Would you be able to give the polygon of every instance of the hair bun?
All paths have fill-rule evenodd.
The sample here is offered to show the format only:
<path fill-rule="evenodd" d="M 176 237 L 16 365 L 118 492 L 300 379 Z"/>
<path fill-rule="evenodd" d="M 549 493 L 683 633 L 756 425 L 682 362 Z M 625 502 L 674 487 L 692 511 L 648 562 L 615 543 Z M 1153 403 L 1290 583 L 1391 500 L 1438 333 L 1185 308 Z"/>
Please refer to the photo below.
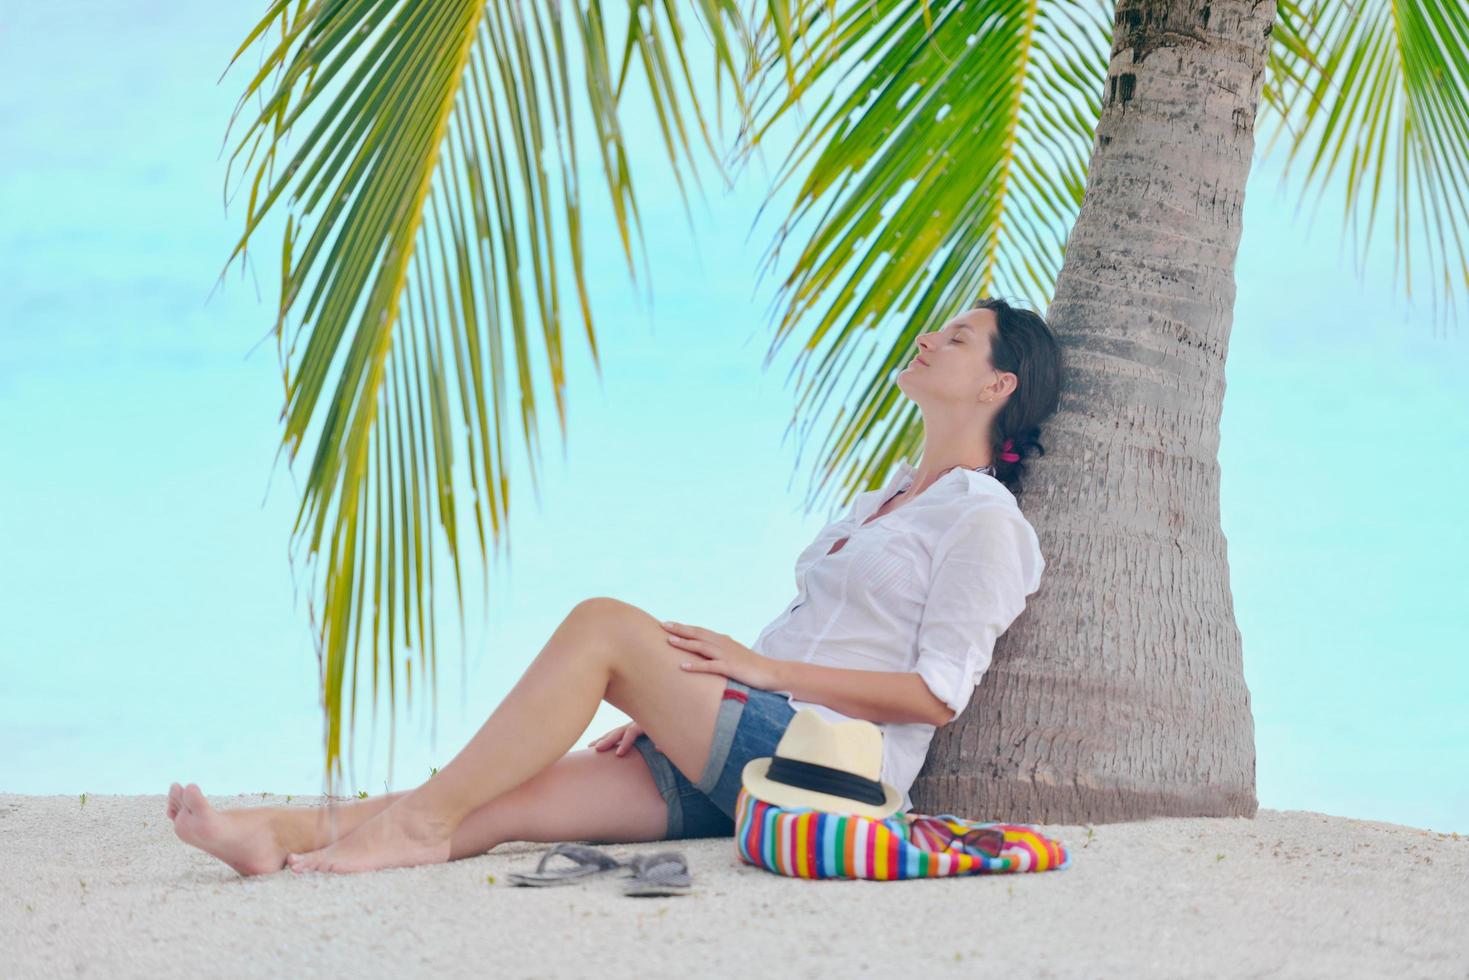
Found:
<path fill-rule="evenodd" d="M 1008 437 L 1001 442 L 1001 448 L 1019 455 L 1022 458 L 1018 461 L 1005 461 L 1009 465 L 1019 465 L 1027 456 L 1037 454 L 1044 454 L 1045 450 L 1039 440 L 1041 431 L 1039 426 L 1034 426 L 1020 434 Z"/>
<path fill-rule="evenodd" d="M 991 337 L 991 362 L 996 371 L 1012 373 L 1016 378 L 1016 386 L 990 423 L 988 436 L 995 441 L 995 476 L 1015 494 L 1019 496 L 1031 457 L 1046 452 L 1040 441 L 1042 424 L 1058 410 L 1063 368 L 1060 344 L 1054 332 L 1039 313 L 1013 306 L 1002 298 L 981 298 L 973 308 L 989 310 L 995 318 L 996 328 Z"/>

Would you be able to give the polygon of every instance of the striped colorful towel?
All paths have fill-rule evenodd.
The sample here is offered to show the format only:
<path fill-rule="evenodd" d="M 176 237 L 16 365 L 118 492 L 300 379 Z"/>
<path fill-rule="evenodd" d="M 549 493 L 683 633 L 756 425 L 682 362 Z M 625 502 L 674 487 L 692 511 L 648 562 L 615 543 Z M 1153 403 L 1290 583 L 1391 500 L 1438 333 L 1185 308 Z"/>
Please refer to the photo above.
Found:
<path fill-rule="evenodd" d="M 949 814 L 934 816 L 908 813 L 879 820 L 863 816 L 834 814 L 809 808 L 783 808 L 758 800 L 742 788 L 737 799 L 734 839 L 741 861 L 789 877 L 888 880 L 970 874 L 1055 870 L 1066 868 L 1072 862 L 1067 848 L 1026 825 L 975 822 Z"/>

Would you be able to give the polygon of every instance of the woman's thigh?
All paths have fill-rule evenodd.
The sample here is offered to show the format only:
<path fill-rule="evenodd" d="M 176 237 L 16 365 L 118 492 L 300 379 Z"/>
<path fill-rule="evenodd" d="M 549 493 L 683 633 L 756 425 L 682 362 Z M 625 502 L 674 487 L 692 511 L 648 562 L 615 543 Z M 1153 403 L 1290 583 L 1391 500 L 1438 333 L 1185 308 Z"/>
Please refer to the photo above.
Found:
<path fill-rule="evenodd" d="M 641 754 L 631 751 L 619 757 L 614 751 L 598 752 L 592 748 L 571 751 L 527 781 L 478 808 L 455 830 L 451 842 L 451 860 L 481 853 L 505 841 L 559 842 L 564 841 L 587 841 L 603 843 L 663 840 L 668 822 L 667 806 Z"/>
<path fill-rule="evenodd" d="M 588 749 L 571 751 L 538 774 L 475 811 L 454 834 L 450 854 L 455 857 L 481 853 L 506 840 L 634 842 L 664 839 L 668 828 L 668 805 L 641 753 L 598 752 Z M 587 636 L 616 650 L 605 700 L 633 718 L 673 765 L 695 781 L 706 768 L 727 679 L 717 674 L 682 671 L 678 664 L 698 655 L 674 648 L 656 617 L 633 605 L 601 596 L 581 602 L 561 629 L 589 631 Z"/>
<path fill-rule="evenodd" d="M 743 781 L 743 770 L 752 759 L 772 756 L 795 713 L 786 696 L 728 679 L 718 714 L 711 753 L 703 772 L 691 779 L 682 774 L 644 733 L 634 743 L 646 760 L 666 800 L 669 822 L 666 834 L 669 839 L 700 837 L 728 837 L 733 831 L 738 797 Z"/>
<path fill-rule="evenodd" d="M 582 602 L 577 609 L 588 629 L 617 650 L 604 699 L 638 723 L 647 735 L 686 777 L 696 781 L 707 765 L 727 678 L 717 673 L 683 671 L 681 662 L 702 659 L 697 653 L 675 647 L 656 617 L 638 607 L 615 599 L 600 597 Z"/>

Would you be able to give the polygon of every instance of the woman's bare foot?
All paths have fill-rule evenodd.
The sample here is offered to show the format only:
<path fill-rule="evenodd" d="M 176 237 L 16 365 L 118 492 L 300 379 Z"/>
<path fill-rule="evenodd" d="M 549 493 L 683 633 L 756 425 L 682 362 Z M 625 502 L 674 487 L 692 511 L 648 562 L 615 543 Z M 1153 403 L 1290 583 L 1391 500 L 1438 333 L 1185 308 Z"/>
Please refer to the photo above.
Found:
<path fill-rule="evenodd" d="M 295 872 L 317 871 L 347 873 L 447 862 L 450 856 L 452 827 L 445 822 L 423 813 L 407 797 L 393 803 L 333 844 L 304 854 L 291 853 L 286 856 L 287 865 Z"/>
<path fill-rule="evenodd" d="M 174 782 L 168 793 L 167 813 L 179 838 L 223 861 L 242 875 L 268 874 L 281 870 L 285 865 L 286 849 L 279 840 L 268 813 L 251 808 L 218 812 L 206 800 L 196 784 L 183 787 Z"/>

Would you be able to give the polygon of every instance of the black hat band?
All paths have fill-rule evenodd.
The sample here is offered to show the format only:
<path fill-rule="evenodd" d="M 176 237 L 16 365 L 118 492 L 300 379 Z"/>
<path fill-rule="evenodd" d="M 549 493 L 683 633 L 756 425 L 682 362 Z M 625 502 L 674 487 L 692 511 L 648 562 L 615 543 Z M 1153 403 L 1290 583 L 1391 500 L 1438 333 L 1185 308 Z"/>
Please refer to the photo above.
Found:
<path fill-rule="evenodd" d="M 792 786 L 875 805 L 886 803 L 887 795 L 881 783 L 846 771 L 773 754 L 766 776 L 772 781 Z"/>

